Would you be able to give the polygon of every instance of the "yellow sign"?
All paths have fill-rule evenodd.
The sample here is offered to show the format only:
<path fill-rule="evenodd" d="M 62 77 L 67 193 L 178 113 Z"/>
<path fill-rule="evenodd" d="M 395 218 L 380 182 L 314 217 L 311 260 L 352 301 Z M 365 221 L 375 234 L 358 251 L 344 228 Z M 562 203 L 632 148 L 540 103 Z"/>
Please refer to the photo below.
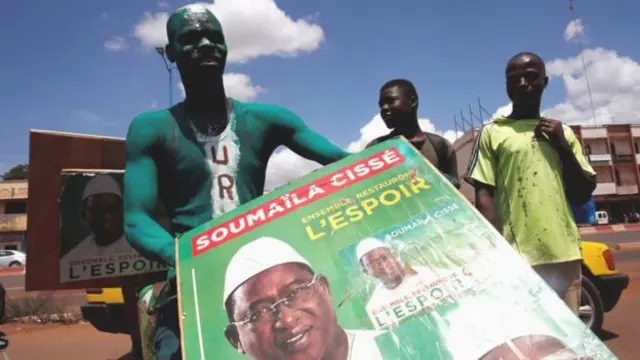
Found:
<path fill-rule="evenodd" d="M 26 231 L 27 227 L 27 214 L 4 214 L 0 216 L 0 231 L 6 232 L 9 231 Z"/>
<path fill-rule="evenodd" d="M 0 200 L 24 199 L 28 199 L 28 183 L 25 179 L 25 181 L 18 181 L 14 182 L 12 181 L 4 182 L 0 182 Z"/>

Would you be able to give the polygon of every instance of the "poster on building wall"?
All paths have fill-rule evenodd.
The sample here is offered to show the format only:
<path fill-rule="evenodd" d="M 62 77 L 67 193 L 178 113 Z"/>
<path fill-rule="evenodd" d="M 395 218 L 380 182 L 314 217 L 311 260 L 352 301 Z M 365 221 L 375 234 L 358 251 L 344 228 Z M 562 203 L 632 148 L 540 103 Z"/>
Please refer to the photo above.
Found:
<path fill-rule="evenodd" d="M 156 272 L 168 270 L 166 266 L 143 257 L 133 249 L 124 236 L 122 191 L 123 171 L 79 171 L 69 170 L 63 172 L 60 200 L 60 281 L 63 283 L 94 279 L 118 277 Z M 159 221 L 168 224 L 160 206 L 155 215 Z"/>
<path fill-rule="evenodd" d="M 395 359 L 476 360 L 501 359 L 617 359 L 457 190 L 405 140 L 399 139 L 379 144 L 295 181 L 183 235 L 177 243 L 178 280 L 184 359 L 317 359 L 364 360 Z"/>

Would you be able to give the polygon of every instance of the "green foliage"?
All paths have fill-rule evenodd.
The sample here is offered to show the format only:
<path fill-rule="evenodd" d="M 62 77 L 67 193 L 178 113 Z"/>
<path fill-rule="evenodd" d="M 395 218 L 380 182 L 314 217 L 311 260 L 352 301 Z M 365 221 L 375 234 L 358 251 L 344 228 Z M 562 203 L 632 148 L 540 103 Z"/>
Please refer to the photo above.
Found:
<path fill-rule="evenodd" d="M 28 179 L 28 164 L 20 164 L 11 168 L 2 175 L 3 180 L 15 180 Z"/>

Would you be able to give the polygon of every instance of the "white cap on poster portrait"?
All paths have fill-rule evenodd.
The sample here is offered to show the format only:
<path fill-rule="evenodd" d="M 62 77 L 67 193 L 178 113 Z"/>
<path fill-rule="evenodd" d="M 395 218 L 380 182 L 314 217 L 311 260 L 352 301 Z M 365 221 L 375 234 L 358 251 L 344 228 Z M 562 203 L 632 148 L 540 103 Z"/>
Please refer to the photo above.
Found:
<path fill-rule="evenodd" d="M 226 270 L 225 277 L 223 300 L 223 306 L 227 299 L 235 289 L 254 276 L 262 272 L 278 265 L 290 263 L 299 263 L 311 267 L 308 261 L 303 257 L 292 247 L 283 241 L 270 237 L 261 237 L 241 247 L 234 255 L 229 262 Z"/>
<path fill-rule="evenodd" d="M 83 200 L 93 195 L 100 194 L 114 194 L 121 197 L 122 196 L 120 187 L 118 183 L 112 176 L 105 174 L 100 174 L 95 176 L 90 180 L 88 181 L 83 194 Z"/>
<path fill-rule="evenodd" d="M 387 248 L 391 249 L 391 247 L 387 244 L 378 239 L 374 238 L 365 238 L 359 242 L 356 248 L 356 256 L 358 261 L 360 261 L 364 255 L 378 248 Z"/>

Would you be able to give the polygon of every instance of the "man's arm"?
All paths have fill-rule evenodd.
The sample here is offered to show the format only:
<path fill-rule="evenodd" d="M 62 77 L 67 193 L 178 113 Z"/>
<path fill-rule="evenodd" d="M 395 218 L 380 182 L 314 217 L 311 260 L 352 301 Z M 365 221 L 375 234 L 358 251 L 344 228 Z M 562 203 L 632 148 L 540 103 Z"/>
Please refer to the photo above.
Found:
<path fill-rule="evenodd" d="M 495 189 L 494 187 L 483 184 L 478 183 L 475 190 L 476 206 L 478 210 L 494 227 L 500 231 L 500 220 L 496 210 Z"/>
<path fill-rule="evenodd" d="M 448 155 L 446 163 L 444 167 L 446 173 L 450 178 L 450 180 L 457 189 L 460 189 L 460 185 L 459 180 L 458 173 L 457 156 L 455 150 L 452 145 L 446 139 L 442 139 L 446 142 L 448 151 Z"/>
<path fill-rule="evenodd" d="M 494 152 L 491 146 L 489 131 L 491 124 L 482 128 L 475 141 L 474 147 L 471 155 L 465 180 L 475 188 L 476 208 L 496 229 L 500 230 L 500 220 L 497 212 L 495 199 L 496 177 L 496 162 Z"/>
<path fill-rule="evenodd" d="M 156 125 L 153 118 L 144 114 L 135 118 L 130 125 L 126 139 L 127 159 L 124 178 L 124 226 L 126 238 L 134 248 L 147 258 L 167 264 L 175 267 L 175 251 L 173 238 L 152 216 L 156 207 L 158 188 L 158 176 L 155 162 L 151 155 L 152 149 L 159 139 Z"/>
<path fill-rule="evenodd" d="M 558 154 L 562 165 L 562 174 L 568 199 L 572 203 L 583 204 L 590 200 L 592 194 L 596 187 L 595 172 L 586 160 L 581 146 L 572 130 L 568 126 L 564 126 L 561 121 L 543 118 L 540 122 L 539 127 L 539 131 L 547 135 L 551 145 Z"/>
<path fill-rule="evenodd" d="M 370 147 L 375 145 L 379 143 L 379 138 L 375 138 L 377 139 L 374 139 L 367 143 L 364 147 L 364 149 L 368 149 Z"/>
<path fill-rule="evenodd" d="M 283 134 L 282 143 L 297 154 L 307 159 L 326 165 L 339 160 L 350 155 L 350 153 L 344 151 L 318 133 L 307 127 L 300 117 L 288 110 L 281 107 L 275 107 L 273 116 L 276 116 L 278 122 L 283 128 Z"/>

